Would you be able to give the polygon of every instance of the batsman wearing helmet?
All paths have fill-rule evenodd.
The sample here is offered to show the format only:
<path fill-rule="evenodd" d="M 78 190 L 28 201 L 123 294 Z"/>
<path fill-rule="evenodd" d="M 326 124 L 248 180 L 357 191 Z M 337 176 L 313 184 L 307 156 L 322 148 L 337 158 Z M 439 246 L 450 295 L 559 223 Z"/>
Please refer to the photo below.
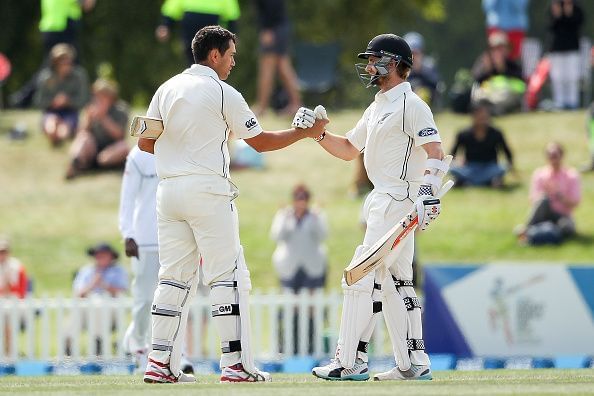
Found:
<path fill-rule="evenodd" d="M 144 382 L 155 383 L 193 382 L 195 378 L 180 372 L 182 335 L 186 326 L 189 304 L 197 288 L 199 255 L 203 260 L 204 284 L 209 285 L 212 313 L 221 341 L 221 382 L 253 382 L 270 380 L 270 375 L 257 369 L 251 352 L 249 306 L 248 298 L 251 282 L 239 237 L 237 209 L 233 201 L 238 190 L 230 180 L 228 140 L 231 133 L 259 151 L 278 150 L 306 137 L 308 131 L 317 136 L 322 133 L 327 121 L 315 119 L 314 112 L 304 108 L 298 110 L 290 130 L 265 132 L 239 92 L 225 82 L 235 64 L 236 35 L 219 26 L 207 26 L 196 33 L 192 45 L 195 64 L 162 84 L 155 93 L 147 111 L 147 116 L 162 119 L 164 130 L 157 140 L 140 138 L 138 144 L 141 150 L 154 153 L 159 184 L 157 190 L 158 243 L 161 266 L 152 307 L 152 349 L 144 378 Z"/>
<path fill-rule="evenodd" d="M 429 106 L 413 93 L 407 79 L 413 64 L 412 52 L 405 40 L 395 34 L 381 34 L 370 41 L 365 51 L 357 56 L 367 60 L 366 64 L 356 64 L 359 77 L 366 87 L 375 86 L 379 88 L 374 101 L 365 111 L 355 127 L 342 137 L 326 131 L 317 137 L 311 131 L 305 132 L 333 156 L 349 161 L 363 154 L 365 168 L 374 187 L 364 203 L 364 212 L 367 228 L 362 244 L 356 248 L 355 257 L 369 248 L 416 206 L 420 229 L 424 230 L 440 213 L 440 201 L 435 199 L 442 185 L 442 179 L 448 168 L 448 160 L 444 158 L 440 137 Z M 403 242 L 403 248 L 384 257 L 384 265 L 349 287 L 344 280 L 342 284 L 344 297 L 340 331 L 335 357 L 327 366 L 313 368 L 313 375 L 328 380 L 369 380 L 367 348 L 375 323 L 374 315 L 382 310 L 388 326 L 397 365 L 393 370 L 373 376 L 375 381 L 432 379 L 429 358 L 425 352 L 422 335 L 421 310 L 412 282 L 413 234 Z"/>

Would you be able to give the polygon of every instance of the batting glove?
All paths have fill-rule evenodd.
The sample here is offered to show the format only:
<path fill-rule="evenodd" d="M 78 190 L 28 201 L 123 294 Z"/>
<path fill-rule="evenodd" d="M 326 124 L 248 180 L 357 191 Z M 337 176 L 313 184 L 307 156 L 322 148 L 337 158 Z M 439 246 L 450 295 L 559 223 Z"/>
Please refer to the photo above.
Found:
<path fill-rule="evenodd" d="M 318 105 L 314 108 L 314 112 L 316 119 L 323 119 L 328 120 L 328 118 L 326 110 L 323 105 Z"/>
<path fill-rule="evenodd" d="M 292 127 L 304 129 L 312 127 L 314 125 L 316 117 L 314 111 L 305 107 L 300 107 L 294 117 L 292 124 L 291 123 Z"/>

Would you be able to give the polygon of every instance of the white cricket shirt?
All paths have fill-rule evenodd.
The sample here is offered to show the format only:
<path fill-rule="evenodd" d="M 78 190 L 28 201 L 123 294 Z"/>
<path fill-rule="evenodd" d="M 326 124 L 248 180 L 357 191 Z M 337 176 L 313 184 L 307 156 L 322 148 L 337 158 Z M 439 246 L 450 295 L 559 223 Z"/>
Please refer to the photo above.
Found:
<path fill-rule="evenodd" d="M 164 132 L 155 143 L 156 169 L 160 179 L 188 175 L 217 175 L 225 179 L 229 178 L 229 160 L 228 139 L 231 132 L 238 139 L 252 138 L 262 132 L 262 128 L 241 94 L 235 89 L 220 79 L 214 70 L 206 66 L 196 64 L 162 84 L 156 92 L 148 108 L 147 116 L 163 118 Z M 229 186 L 226 180 L 224 184 L 214 182 L 205 191 L 228 194 Z"/>
<path fill-rule="evenodd" d="M 127 157 L 122 183 L 119 213 L 119 227 L 123 238 L 133 238 L 140 248 L 149 251 L 158 251 L 156 196 L 159 180 L 156 173 L 154 155 L 141 151 L 136 145 L 130 152 Z"/>
<path fill-rule="evenodd" d="M 384 93 L 377 93 L 374 102 L 367 108 L 355 127 L 346 134 L 349 141 L 359 150 L 363 153 L 365 167 L 370 180 L 373 184 L 376 191 L 389 194 L 399 201 L 409 198 L 414 201 L 426 167 L 427 154 L 421 146 L 430 142 L 442 142 L 440 137 L 429 106 L 413 92 L 408 82 L 403 82 Z"/>

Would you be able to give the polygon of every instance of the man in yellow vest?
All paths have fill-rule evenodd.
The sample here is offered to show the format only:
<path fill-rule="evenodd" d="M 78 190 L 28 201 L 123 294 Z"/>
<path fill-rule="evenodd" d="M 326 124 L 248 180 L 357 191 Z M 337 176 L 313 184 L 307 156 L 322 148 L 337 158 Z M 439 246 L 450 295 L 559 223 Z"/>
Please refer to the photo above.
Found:
<path fill-rule="evenodd" d="M 237 21 L 240 15 L 240 9 L 238 0 L 165 0 L 161 9 L 162 19 L 161 23 L 157 28 L 155 33 L 158 40 L 162 42 L 169 40 L 171 29 L 176 22 L 181 22 L 181 31 L 184 49 L 188 65 L 192 65 L 194 61 L 191 49 L 192 40 L 197 31 L 206 26 L 213 25 L 220 25 L 227 28 L 233 32 L 237 32 L 236 25 Z"/>
<path fill-rule="evenodd" d="M 44 47 L 44 59 L 54 45 L 64 43 L 72 45 L 78 51 L 78 34 L 80 26 L 80 21 L 83 9 L 86 12 L 91 10 L 95 4 L 95 0 L 41 0 L 41 19 L 39 25 Z"/>

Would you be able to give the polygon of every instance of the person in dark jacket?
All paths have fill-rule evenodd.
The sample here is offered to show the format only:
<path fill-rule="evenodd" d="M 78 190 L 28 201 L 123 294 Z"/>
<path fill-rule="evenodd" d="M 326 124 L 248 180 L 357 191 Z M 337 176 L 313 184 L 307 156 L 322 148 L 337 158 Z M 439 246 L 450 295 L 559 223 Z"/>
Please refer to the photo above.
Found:
<path fill-rule="evenodd" d="M 552 36 L 549 58 L 551 63 L 550 76 L 552 84 L 553 99 L 556 107 L 560 109 L 576 109 L 579 105 L 579 93 L 580 59 L 579 49 L 580 31 L 584 21 L 584 14 L 579 5 L 573 0 L 555 0 L 551 2 L 550 13 L 549 30 Z"/>
<path fill-rule="evenodd" d="M 491 125 L 490 106 L 489 102 L 481 101 L 473 108 L 473 125 L 457 133 L 455 144 L 450 152 L 454 156 L 461 150 L 465 151 L 463 165 L 451 167 L 450 172 L 455 177 L 457 185 L 468 185 L 501 187 L 503 183 L 503 177 L 508 169 L 513 169 L 513 158 L 512 153 L 505 140 L 503 133 Z M 507 167 L 498 164 L 498 152 L 503 152 L 507 160 Z"/>

